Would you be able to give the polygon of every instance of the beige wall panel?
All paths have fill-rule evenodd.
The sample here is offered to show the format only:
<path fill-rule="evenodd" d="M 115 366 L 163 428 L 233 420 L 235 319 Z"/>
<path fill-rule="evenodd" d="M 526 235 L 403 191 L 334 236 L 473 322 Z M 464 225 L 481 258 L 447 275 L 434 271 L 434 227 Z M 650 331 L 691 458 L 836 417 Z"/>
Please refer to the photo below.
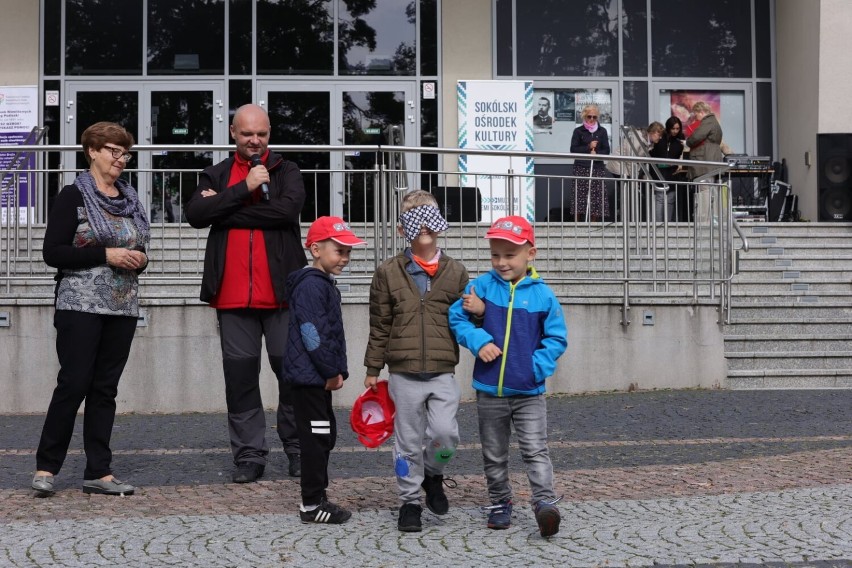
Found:
<path fill-rule="evenodd" d="M 457 111 L 456 86 L 458 80 L 485 80 L 492 79 L 492 19 L 491 0 L 465 0 L 442 3 L 442 34 L 441 55 L 442 59 L 441 102 L 443 113 L 441 145 L 445 147 L 457 147 L 458 120 Z M 455 170 L 457 163 L 456 156 L 444 156 L 443 169 Z"/>
<path fill-rule="evenodd" d="M 779 156 L 787 159 L 792 189 L 799 198 L 799 205 L 803 218 L 817 220 L 817 191 L 816 136 L 820 122 L 820 96 L 817 92 L 820 86 L 820 0 L 777 0 L 776 5 L 777 79 Z M 810 155 L 811 166 L 806 165 L 805 153 Z"/>
<path fill-rule="evenodd" d="M 38 81 L 39 59 L 39 2 L 35 0 L 0 0 L 0 53 L 4 54 L 0 69 L 0 85 L 6 86 L 25 85 L 36 85 Z"/>

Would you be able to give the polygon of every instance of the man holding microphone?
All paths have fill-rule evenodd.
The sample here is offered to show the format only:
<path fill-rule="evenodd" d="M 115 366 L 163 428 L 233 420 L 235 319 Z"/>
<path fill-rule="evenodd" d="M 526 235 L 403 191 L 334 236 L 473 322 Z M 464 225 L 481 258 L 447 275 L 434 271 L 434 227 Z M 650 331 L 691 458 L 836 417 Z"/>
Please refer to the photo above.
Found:
<path fill-rule="evenodd" d="M 262 339 L 265 338 L 269 362 L 279 380 L 278 433 L 289 459 L 290 476 L 300 476 L 300 453 L 289 389 L 281 387 L 281 366 L 286 345 L 289 316 L 284 298 L 286 275 L 307 264 L 300 237 L 299 217 L 306 196 L 302 176 L 296 164 L 268 150 L 271 126 L 266 110 L 249 103 L 237 109 L 230 127 L 230 134 L 236 145 L 236 154 L 200 173 L 198 186 L 186 206 L 186 218 L 194 228 L 210 227 L 206 248 L 200 298 L 217 310 L 223 362 L 230 441 L 235 467 L 232 478 L 235 483 L 251 483 L 263 475 L 269 450 L 265 437 L 266 424 L 259 384 Z"/>

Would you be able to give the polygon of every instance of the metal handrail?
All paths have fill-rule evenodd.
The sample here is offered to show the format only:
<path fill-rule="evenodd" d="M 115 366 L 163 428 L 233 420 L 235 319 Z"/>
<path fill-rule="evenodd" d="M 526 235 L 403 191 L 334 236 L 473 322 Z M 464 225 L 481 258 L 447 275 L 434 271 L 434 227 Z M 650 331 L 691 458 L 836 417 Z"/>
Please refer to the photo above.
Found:
<path fill-rule="evenodd" d="M 709 238 L 713 246 L 703 249 L 695 245 L 690 256 L 685 245 L 671 260 L 667 237 L 663 252 L 652 247 L 637 257 L 633 251 L 635 239 L 647 237 L 655 241 L 658 228 L 640 226 L 641 219 L 627 207 L 628 193 L 651 191 L 653 179 L 625 178 L 620 196 L 622 205 L 619 218 L 614 222 L 568 224 L 564 222 L 537 221 L 539 248 L 549 253 L 539 255 L 545 268 L 544 277 L 555 284 L 588 283 L 620 284 L 623 290 L 624 324 L 629 323 L 628 310 L 636 293 L 629 287 L 642 285 L 658 293 L 658 288 L 693 284 L 692 302 L 707 298 L 719 302 L 723 313 L 729 314 L 730 267 L 718 262 L 728 259 L 730 230 L 719 231 L 714 235 L 710 228 L 691 223 L 692 236 L 684 234 L 685 225 L 678 228 L 682 238 Z M 500 191 L 525 191 L 530 185 L 545 184 L 556 189 L 556 202 L 567 207 L 574 175 L 519 174 L 510 170 L 499 174 L 489 172 L 427 171 L 401 167 L 400 158 L 419 153 L 454 155 L 524 156 L 556 158 L 567 163 L 572 159 L 588 159 L 588 155 L 551 152 L 532 152 L 398 146 L 394 145 L 320 146 L 272 145 L 271 149 L 280 152 L 375 152 L 375 168 L 358 170 L 334 169 L 303 169 L 306 187 L 326 191 L 323 179 L 332 181 L 332 191 L 340 191 L 342 187 L 333 185 L 342 180 L 347 204 L 365 205 L 363 199 L 369 199 L 377 218 L 353 223 L 362 234 L 374 234 L 373 246 L 356 251 L 350 271 L 343 277 L 342 282 L 361 283 L 369 278 L 376 264 L 398 250 L 395 210 L 404 188 L 400 180 L 418 180 L 426 174 L 438 176 L 439 184 L 461 187 L 461 176 L 467 176 L 472 186 L 486 190 L 495 177 L 507 182 Z M 200 276 L 205 234 L 178 222 L 174 232 L 166 232 L 167 224 L 161 219 L 152 256 L 157 264 L 142 277 L 144 281 L 194 281 Z M 446 237 L 448 246 L 472 267 L 472 274 L 489 266 L 486 241 L 481 240 L 486 227 L 479 221 L 467 221 L 460 218 Z M 0 282 L 5 281 L 7 292 L 12 281 L 48 279 L 52 276 L 38 269 L 39 258 L 33 258 L 31 246 L 15 255 L 37 269 L 29 273 L 8 270 L 12 250 L 8 246 L 0 251 L 7 255 L 7 269 Z M 141 145 L 133 147 L 132 152 L 233 152 L 231 145 Z M 190 172 L 199 173 L 198 169 L 150 168 L 126 169 L 130 176 L 155 176 Z M 612 156 L 635 170 L 649 171 L 647 157 Z M 27 152 L 79 152 L 77 145 L 45 145 L 27 148 Z M 30 172 L 40 175 L 74 173 L 77 168 L 40 168 Z M 177 208 L 194 187 L 192 179 L 186 179 L 178 195 Z M 720 183 L 702 182 L 715 193 L 721 191 Z M 655 159 L 656 162 L 685 166 L 684 161 Z M 718 168 L 721 164 L 712 162 L 689 162 Z M 669 273 L 670 260 L 677 263 L 676 273 Z M 548 191 L 544 208 L 549 210 L 551 196 Z M 359 189 L 357 204 L 353 200 L 353 188 Z M 716 198 L 713 205 L 720 207 L 727 202 Z M 663 222 L 663 233 L 668 236 L 668 222 Z M 372 197 L 363 190 L 369 185 Z M 692 270 L 684 269 L 688 262 L 692 264 Z M 456 187 L 454 191 L 463 192 L 466 188 Z M 167 261 L 176 268 L 166 268 Z M 609 178 L 596 178 L 606 183 Z"/>

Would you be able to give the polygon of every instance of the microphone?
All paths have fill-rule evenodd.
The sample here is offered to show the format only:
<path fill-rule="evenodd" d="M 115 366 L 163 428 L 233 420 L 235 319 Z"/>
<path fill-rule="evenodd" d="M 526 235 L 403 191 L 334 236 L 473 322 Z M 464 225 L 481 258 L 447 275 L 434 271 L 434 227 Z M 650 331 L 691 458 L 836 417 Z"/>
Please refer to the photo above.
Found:
<path fill-rule="evenodd" d="M 257 154 L 255 154 L 250 157 L 251 167 L 255 167 L 262 164 L 261 157 Z M 264 200 L 269 202 L 269 189 L 267 183 L 262 183 L 261 188 Z"/>

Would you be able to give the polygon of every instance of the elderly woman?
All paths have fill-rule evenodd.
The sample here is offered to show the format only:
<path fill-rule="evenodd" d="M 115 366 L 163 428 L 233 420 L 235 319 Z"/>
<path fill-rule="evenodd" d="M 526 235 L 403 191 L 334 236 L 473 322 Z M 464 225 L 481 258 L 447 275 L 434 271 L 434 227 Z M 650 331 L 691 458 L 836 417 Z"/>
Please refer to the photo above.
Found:
<path fill-rule="evenodd" d="M 691 160 L 722 162 L 723 158 L 721 147 L 723 131 L 718 121 L 707 102 L 699 101 L 692 106 L 692 111 L 699 124 L 686 141 L 689 148 L 689 156 Z M 711 166 L 691 166 L 690 171 L 690 179 L 695 179 L 713 170 Z"/>
<path fill-rule="evenodd" d="M 600 178 L 606 175 L 605 162 L 599 159 L 585 160 L 575 160 L 572 174 L 576 177 L 575 184 L 575 217 L 593 221 L 605 219 L 609 213 L 609 204 L 607 196 Z M 571 153 L 581 153 L 593 155 L 610 155 L 610 149 L 607 131 L 598 123 L 599 115 L 599 108 L 594 105 L 587 105 L 582 110 L 581 116 L 583 123 L 573 131 L 570 149 Z M 586 219 L 587 209 L 590 215 Z M 592 176 L 599 179 L 590 179 Z"/>
<path fill-rule="evenodd" d="M 138 275 L 147 265 L 146 246 L 149 240 L 149 222 L 135 190 L 119 177 L 132 155 L 128 152 L 135 142 L 133 136 L 117 123 L 99 122 L 85 129 L 80 140 L 90 168 L 59 193 L 49 215 L 43 246 L 43 257 L 47 264 L 58 269 L 56 280 L 54 325 L 57 331 L 56 346 L 60 367 L 55 388 L 47 413 L 36 456 L 37 470 L 30 486 L 43 497 L 54 493 L 54 479 L 63 465 L 72 435 L 77 411 L 85 399 L 83 435 L 86 464 L 82 489 L 86 493 L 128 495 L 134 493 L 134 487 L 115 478 L 112 473 L 110 441 L 115 415 L 118 382 L 129 355 L 138 317 Z"/>
<path fill-rule="evenodd" d="M 721 147 L 723 133 L 720 125 L 708 104 L 703 101 L 697 101 L 692 108 L 693 115 L 700 122 L 687 139 L 690 160 L 711 161 L 720 162 L 724 159 Z M 711 191 L 708 186 L 694 185 L 693 189 L 695 193 L 695 213 L 694 220 L 698 223 L 705 223 L 710 221 L 712 208 Z M 690 166 L 689 171 L 689 177 L 693 181 L 715 169 L 711 166 Z"/>

